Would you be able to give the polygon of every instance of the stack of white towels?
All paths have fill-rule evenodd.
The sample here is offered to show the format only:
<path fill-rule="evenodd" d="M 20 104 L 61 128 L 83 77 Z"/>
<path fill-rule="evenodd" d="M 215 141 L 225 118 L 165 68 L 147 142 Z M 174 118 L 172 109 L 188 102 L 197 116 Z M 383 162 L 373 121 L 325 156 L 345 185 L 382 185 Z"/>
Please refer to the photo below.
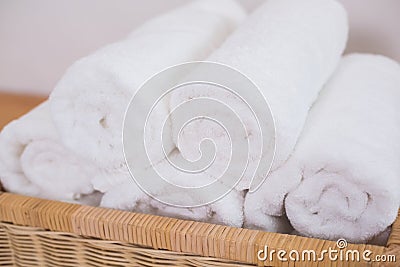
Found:
<path fill-rule="evenodd" d="M 346 45 L 348 30 L 347 16 L 342 6 L 334 0 L 268 0 L 249 17 L 234 0 L 198 0 L 151 20 L 133 32 L 125 39 L 109 45 L 78 61 L 70 67 L 54 89 L 48 101 L 6 126 L 0 134 L 0 180 L 6 191 L 33 196 L 161 215 L 285 233 L 295 232 L 301 235 L 334 240 L 341 237 L 353 242 L 368 242 L 386 233 L 396 217 L 400 201 L 400 67 L 398 63 L 382 56 L 363 54 L 342 55 Z M 205 60 L 226 64 L 242 72 L 258 86 L 268 102 L 275 121 L 276 141 L 275 159 L 265 181 L 256 192 L 248 192 L 251 175 L 245 173 L 241 183 L 222 199 L 201 207 L 183 208 L 166 205 L 150 197 L 139 188 L 130 176 L 123 153 L 122 134 L 124 113 L 134 92 L 152 75 L 172 65 L 195 60 Z M 180 140 L 179 147 L 195 147 L 202 136 L 210 133 L 208 124 L 199 121 L 195 131 L 182 129 L 181 136 L 191 136 Z M 198 97 L 213 97 L 212 91 L 195 87 L 189 90 L 172 93 L 170 101 L 171 106 Z M 180 153 L 176 148 L 177 140 L 171 139 L 171 152 Z M 232 105 L 238 104 L 226 95 L 225 102 Z M 214 129 L 215 139 L 222 138 L 223 134 Z M 254 124 L 248 123 L 245 129 L 256 130 Z M 256 139 L 257 134 L 250 134 L 242 138 Z M 159 194 L 180 194 L 161 190 Z M 249 166 L 256 161 L 255 157 L 250 157 Z M 167 125 L 174 131 L 174 120 Z M 160 165 L 166 160 L 160 157 Z"/>

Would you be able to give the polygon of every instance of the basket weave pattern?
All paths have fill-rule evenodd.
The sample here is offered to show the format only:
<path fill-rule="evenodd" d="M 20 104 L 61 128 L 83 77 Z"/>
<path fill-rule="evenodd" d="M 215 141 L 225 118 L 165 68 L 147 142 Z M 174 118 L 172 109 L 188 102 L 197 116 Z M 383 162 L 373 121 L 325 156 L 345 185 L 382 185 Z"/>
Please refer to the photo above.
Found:
<path fill-rule="evenodd" d="M 224 261 L 213 258 L 189 255 L 162 250 L 156 250 L 118 242 L 84 238 L 77 235 L 61 232 L 46 231 L 39 228 L 18 226 L 5 223 L 0 224 L 0 244 L 1 248 L 0 259 L 0 265 L 35 266 L 58 266 L 62 267 L 67 266 L 143 266 L 186 266 L 190 267 L 201 266 L 251 266 L 249 265 L 241 265 L 228 261 Z"/>
<path fill-rule="evenodd" d="M 271 249 L 284 249 L 288 251 L 294 249 L 300 251 L 312 249 L 318 252 L 330 247 L 335 248 L 336 242 L 296 236 L 252 230 L 164 217 L 60 202 L 6 193 L 1 193 L 0 198 L 0 265 L 7 265 L 11 262 L 18 266 L 246 266 L 250 265 L 271 266 L 380 266 L 376 263 L 354 262 L 349 265 L 334 264 L 328 261 L 311 263 L 297 262 L 265 262 L 257 260 L 257 252 L 266 245 Z M 398 253 L 400 230 L 400 222 L 396 221 L 387 247 L 349 244 L 347 248 L 362 251 L 369 249 L 375 254 Z"/>

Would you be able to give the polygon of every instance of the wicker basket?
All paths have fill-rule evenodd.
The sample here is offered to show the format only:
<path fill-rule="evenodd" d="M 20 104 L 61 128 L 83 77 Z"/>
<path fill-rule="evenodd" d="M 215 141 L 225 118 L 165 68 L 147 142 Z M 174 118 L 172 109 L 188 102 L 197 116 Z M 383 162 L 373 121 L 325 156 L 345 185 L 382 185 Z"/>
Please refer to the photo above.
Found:
<path fill-rule="evenodd" d="M 318 254 L 327 248 L 337 249 L 337 242 L 245 229 L 136 213 L 53 201 L 2 192 L 0 196 L 0 266 L 255 266 L 302 266 L 306 267 L 317 266 L 400 266 L 400 218 L 394 223 L 389 241 L 386 247 L 367 245 L 348 244 L 346 250 L 356 250 L 362 253 L 368 249 L 375 255 L 396 255 L 399 263 L 386 263 L 358 261 L 332 261 L 327 258 L 323 261 L 308 261 L 288 262 L 280 261 L 275 256 L 273 261 L 259 260 L 257 256 L 258 252 L 268 246 L 269 251 L 283 249 L 288 252 L 294 250 L 301 252 L 313 250 Z M 3 109 L 5 101 L 10 105 L 9 96 L 0 95 L 0 114 L 10 111 Z M 16 105 L 20 105 L 21 98 L 11 96 Z M 37 103 L 34 101 L 27 101 L 30 106 Z M 26 103 L 23 108 L 27 108 Z"/>

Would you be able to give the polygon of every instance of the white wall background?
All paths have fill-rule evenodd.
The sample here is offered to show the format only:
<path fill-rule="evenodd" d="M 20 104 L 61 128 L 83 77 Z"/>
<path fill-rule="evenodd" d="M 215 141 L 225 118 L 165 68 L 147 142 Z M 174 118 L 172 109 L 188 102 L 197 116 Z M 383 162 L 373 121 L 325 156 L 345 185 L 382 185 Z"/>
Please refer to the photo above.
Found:
<path fill-rule="evenodd" d="M 184 3 L 189 0 L 117 0 L 113 1 L 101 0 L 0 0 L 0 90 L 6 90 L 14 92 L 26 92 L 46 95 L 50 92 L 67 67 L 77 59 L 106 44 L 119 39 L 147 19 L 167 10 Z M 400 0 L 340 0 L 349 12 L 350 26 L 350 38 L 347 51 L 371 52 L 384 54 L 400 61 Z M 265 0 L 238 0 L 250 11 L 256 7 Z"/>

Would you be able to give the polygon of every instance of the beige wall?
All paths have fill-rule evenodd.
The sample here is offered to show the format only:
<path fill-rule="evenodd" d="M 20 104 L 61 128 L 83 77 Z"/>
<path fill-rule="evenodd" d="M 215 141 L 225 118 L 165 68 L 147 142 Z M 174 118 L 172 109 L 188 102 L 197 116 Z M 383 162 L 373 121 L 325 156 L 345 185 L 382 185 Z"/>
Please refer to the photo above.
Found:
<path fill-rule="evenodd" d="M 134 0 L 35 0 L 0 0 L 0 89 L 18 92 L 31 92 L 43 94 L 49 93 L 66 68 L 78 58 L 103 45 L 123 37 L 128 32 L 148 18 L 179 5 L 190 0 L 148 0 L 144 1 Z M 340 0 L 348 10 L 350 17 L 351 30 L 348 51 L 355 51 L 381 53 L 392 57 L 400 61 L 400 0 Z M 264 0 L 241 0 L 240 2 L 250 11 Z"/>

